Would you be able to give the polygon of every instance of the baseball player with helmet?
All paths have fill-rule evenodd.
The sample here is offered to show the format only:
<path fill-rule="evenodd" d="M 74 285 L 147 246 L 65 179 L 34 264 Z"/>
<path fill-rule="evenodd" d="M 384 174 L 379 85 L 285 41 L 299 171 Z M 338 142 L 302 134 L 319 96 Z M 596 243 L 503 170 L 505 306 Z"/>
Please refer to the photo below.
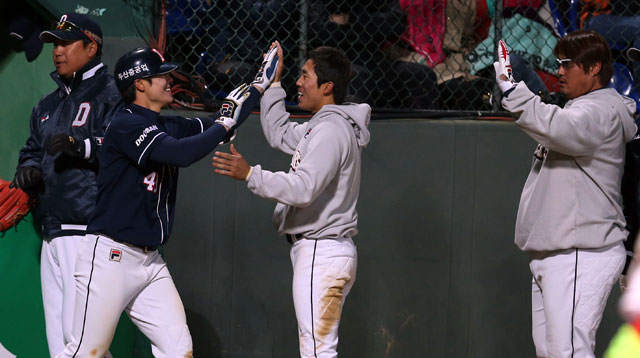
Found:
<path fill-rule="evenodd" d="M 263 65 L 251 86 L 244 84 L 229 94 L 219 112 L 207 118 L 189 118 L 159 115 L 161 108 L 172 102 L 170 72 L 176 69 L 177 65 L 165 62 L 160 53 L 149 48 L 138 48 L 122 56 L 115 65 L 114 78 L 126 104 L 115 116 L 106 131 L 100 163 L 100 174 L 98 178 L 98 196 L 95 213 L 88 226 L 88 234 L 83 238 L 76 267 L 76 307 L 73 324 L 72 340 L 58 357 L 100 357 L 110 346 L 119 317 L 124 310 L 137 327 L 150 339 L 154 357 L 192 357 L 192 343 L 182 303 L 166 265 L 156 248 L 166 243 L 173 228 L 177 186 L 178 167 L 185 167 L 204 157 L 244 121 L 273 78 L 278 60 L 275 49 L 265 55 Z"/>
<path fill-rule="evenodd" d="M 41 32 L 40 41 L 53 44 L 53 61 L 56 69 L 51 75 L 58 88 L 42 98 L 32 112 L 30 120 L 30 135 L 20 152 L 18 167 L 11 186 L 23 189 L 38 201 L 33 216 L 42 223 L 43 243 L 41 254 L 41 283 L 48 345 L 51 356 L 59 354 L 70 340 L 75 293 L 74 270 L 78 245 L 85 234 L 87 225 L 94 212 L 97 192 L 97 174 L 98 170 L 97 153 L 103 140 L 105 124 L 109 122 L 113 113 L 122 106 L 122 100 L 112 77 L 101 60 L 102 34 L 100 27 L 89 16 L 73 13 L 63 14 L 54 29 Z"/>
<path fill-rule="evenodd" d="M 537 357 L 594 357 L 596 331 L 599 325 L 611 290 L 623 270 L 626 254 L 623 242 L 627 236 L 622 208 L 621 185 L 626 145 L 638 131 L 632 116 L 635 110 L 635 102 L 607 87 L 613 71 L 611 55 L 606 40 L 594 32 L 577 31 L 560 39 L 554 50 L 559 66 L 558 71 L 560 90 L 569 100 L 563 108 L 550 104 L 545 104 L 521 82 L 516 84 L 512 79 L 507 45 L 500 40 L 499 61 L 494 64 L 497 82 L 503 93 L 502 106 L 517 116 L 515 123 L 529 136 L 539 143 L 534 155 L 532 166 L 521 196 L 515 228 L 515 241 L 518 247 L 529 254 L 532 279 L 532 328 Z"/>
<path fill-rule="evenodd" d="M 343 304 L 356 278 L 357 252 L 352 239 L 358 232 L 356 207 L 360 186 L 361 151 L 369 142 L 370 105 L 364 104 L 347 104 L 344 100 L 351 72 L 351 65 L 342 52 L 332 47 L 320 47 L 310 52 L 297 83 L 299 107 L 314 114 L 309 121 L 301 124 L 289 120 L 290 115 L 285 109 L 285 92 L 280 85 L 283 64 L 279 63 L 274 81 L 261 99 L 261 122 L 265 136 L 271 146 L 292 155 L 289 172 L 270 172 L 257 165 L 250 167 L 232 144 L 230 153 L 216 152 L 213 164 L 216 173 L 246 181 L 248 187 L 254 194 L 277 202 L 274 218 L 279 234 L 284 234 L 292 245 L 290 252 L 293 268 L 293 299 L 298 324 L 300 357 L 337 357 L 338 330 Z M 279 57 L 283 58 L 281 46 L 275 42 Z"/>

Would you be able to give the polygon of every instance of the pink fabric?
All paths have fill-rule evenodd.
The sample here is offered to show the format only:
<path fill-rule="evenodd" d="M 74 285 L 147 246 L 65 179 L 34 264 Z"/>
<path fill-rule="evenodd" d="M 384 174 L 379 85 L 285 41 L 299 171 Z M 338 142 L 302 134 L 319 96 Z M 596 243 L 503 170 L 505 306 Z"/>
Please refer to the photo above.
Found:
<path fill-rule="evenodd" d="M 426 57 L 427 61 L 426 65 L 432 67 L 445 60 L 445 55 L 442 46 L 446 20 L 445 16 L 446 0 L 399 0 L 401 9 L 407 13 L 407 27 L 402 37 L 412 48 L 416 52 Z"/>
<path fill-rule="evenodd" d="M 538 9 L 545 2 L 542 0 L 504 0 L 503 5 L 504 8 L 520 8 L 518 7 L 529 8 Z"/>

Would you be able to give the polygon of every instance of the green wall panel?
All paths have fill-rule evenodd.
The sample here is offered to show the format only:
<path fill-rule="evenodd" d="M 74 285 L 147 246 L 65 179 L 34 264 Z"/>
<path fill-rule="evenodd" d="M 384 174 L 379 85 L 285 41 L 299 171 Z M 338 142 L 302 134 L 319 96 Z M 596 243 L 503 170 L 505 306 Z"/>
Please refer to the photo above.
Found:
<path fill-rule="evenodd" d="M 341 326 L 340 357 L 485 357 L 534 356 L 530 333 L 530 277 L 527 257 L 513 243 L 514 224 L 520 193 L 528 172 L 535 144 L 512 123 L 468 120 L 398 120 L 372 121 L 372 141 L 363 153 L 361 194 L 358 207 L 360 232 L 355 238 L 359 257 L 357 278 L 346 304 Z M 184 301 L 194 341 L 194 353 L 208 357 L 295 357 L 297 350 L 297 331 L 291 296 L 291 267 L 287 241 L 277 235 L 271 221 L 274 203 L 257 197 L 250 193 L 245 184 L 214 174 L 209 157 L 181 171 L 176 224 L 164 255 Z M 259 163 L 269 170 L 288 170 L 289 157 L 269 147 L 262 135 L 258 120 L 255 116 L 242 126 L 235 144 L 250 164 Z M 600 355 L 621 321 L 613 310 L 620 292 L 615 288 L 599 333 L 598 351 Z"/>
<path fill-rule="evenodd" d="M 48 11 L 57 21 L 63 13 L 73 12 L 92 16 L 100 26 L 104 36 L 113 36 L 120 37 L 135 36 L 140 32 L 146 35 L 151 26 L 150 20 L 152 12 L 151 10 L 152 0 L 42 0 L 27 0 L 38 4 Z"/>

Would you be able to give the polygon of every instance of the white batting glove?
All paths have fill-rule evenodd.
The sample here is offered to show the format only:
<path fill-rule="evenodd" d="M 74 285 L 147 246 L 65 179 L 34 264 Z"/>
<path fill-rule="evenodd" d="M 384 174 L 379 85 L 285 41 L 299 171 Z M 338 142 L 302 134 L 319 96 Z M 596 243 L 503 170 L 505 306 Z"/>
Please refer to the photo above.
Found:
<path fill-rule="evenodd" d="M 249 91 L 250 87 L 245 83 L 244 83 L 235 89 L 225 98 L 219 111 L 220 117 L 215 122 L 223 125 L 230 130 L 236 126 L 239 126 L 245 118 L 239 118 L 242 106 L 245 100 L 249 97 L 250 93 Z"/>
<path fill-rule="evenodd" d="M 515 86 L 510 61 L 509 52 L 506 43 L 500 39 L 498 49 L 498 61 L 493 63 L 494 67 L 496 76 L 496 80 L 502 92 L 503 93 Z"/>
<path fill-rule="evenodd" d="M 276 70 L 278 64 L 279 58 L 277 55 L 277 47 L 274 47 L 270 49 L 264 57 L 262 64 L 251 85 L 261 88 L 263 92 L 271 83 L 275 76 Z"/>

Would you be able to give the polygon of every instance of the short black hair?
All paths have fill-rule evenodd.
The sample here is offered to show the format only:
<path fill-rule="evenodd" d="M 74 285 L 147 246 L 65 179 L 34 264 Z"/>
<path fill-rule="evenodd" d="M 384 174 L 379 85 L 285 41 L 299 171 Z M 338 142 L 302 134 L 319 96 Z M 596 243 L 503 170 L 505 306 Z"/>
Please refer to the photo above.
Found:
<path fill-rule="evenodd" d="M 601 86 L 607 86 L 613 74 L 613 66 L 611 52 L 608 44 L 604 37 L 593 31 L 579 30 L 562 37 L 557 43 L 553 52 L 556 57 L 561 56 L 568 58 L 581 67 L 584 73 L 588 73 L 591 66 L 600 63 L 601 67 L 598 77 Z"/>
<path fill-rule="evenodd" d="M 351 64 L 344 53 L 340 50 L 336 48 L 327 46 L 321 46 L 310 51 L 306 60 L 313 60 L 315 66 L 314 70 L 317 77 L 318 87 L 322 84 L 328 82 L 333 82 L 333 96 L 335 104 L 342 104 L 345 100 L 349 83 L 352 76 L 351 71 Z"/>
<path fill-rule="evenodd" d="M 133 83 L 121 93 L 123 100 L 125 104 L 129 104 L 134 102 L 136 98 L 136 92 L 135 83 Z M 142 79 L 147 81 L 151 84 L 151 78 L 142 78 Z"/>

